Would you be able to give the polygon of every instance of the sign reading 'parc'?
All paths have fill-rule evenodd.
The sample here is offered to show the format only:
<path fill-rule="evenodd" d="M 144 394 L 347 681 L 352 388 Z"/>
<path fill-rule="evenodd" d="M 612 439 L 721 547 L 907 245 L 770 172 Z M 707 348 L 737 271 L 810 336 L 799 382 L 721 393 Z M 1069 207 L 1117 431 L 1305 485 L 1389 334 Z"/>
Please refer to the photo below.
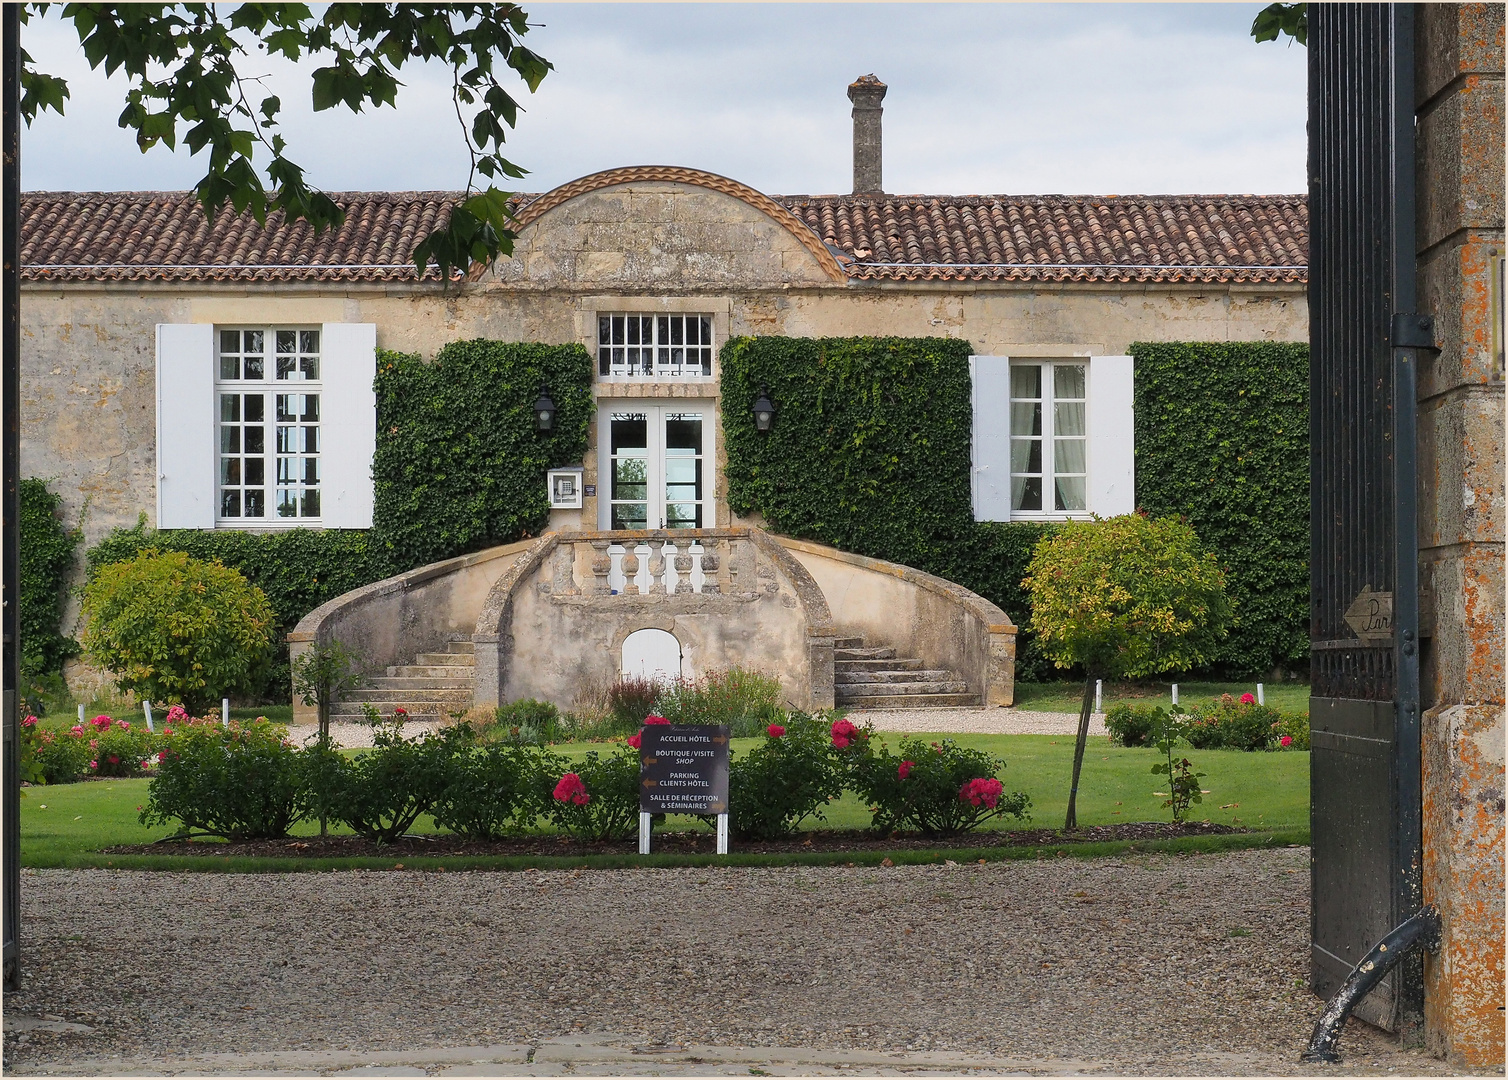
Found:
<path fill-rule="evenodd" d="M 652 725 L 642 728 L 640 807 L 641 813 L 722 814 L 727 812 L 730 728 L 726 726 L 698 725 Z"/>

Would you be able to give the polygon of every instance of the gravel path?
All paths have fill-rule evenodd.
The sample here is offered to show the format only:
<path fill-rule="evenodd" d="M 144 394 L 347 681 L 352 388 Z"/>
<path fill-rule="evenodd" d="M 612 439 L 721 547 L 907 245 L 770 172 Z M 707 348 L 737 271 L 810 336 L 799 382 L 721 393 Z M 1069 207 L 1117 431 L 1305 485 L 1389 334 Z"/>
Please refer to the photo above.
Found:
<path fill-rule="evenodd" d="M 731 1071 L 707 1064 L 745 1052 L 737 1074 L 778 1052 L 735 1048 L 805 1047 L 837 1071 L 842 1052 L 871 1054 L 864 1071 L 960 1070 L 968 1061 L 996 1061 L 987 1071 L 1173 1074 L 1304 1074 L 1297 1060 L 1320 1007 L 1307 990 L 1308 850 L 1290 850 L 889 868 L 715 868 L 497 873 L 366 872 L 229 875 L 84 870 L 26 871 L 22 878 L 23 988 L 5 997 L 6 1012 L 91 1027 L 91 1031 L 34 1030 L 6 1034 L 6 1071 L 100 1072 L 135 1065 L 147 1072 L 227 1071 L 181 1055 L 327 1051 L 325 1073 L 345 1055 L 386 1052 L 387 1063 L 434 1048 L 511 1045 L 517 1055 L 505 1073 L 649 1071 L 643 1055 L 708 1044 L 696 1062 L 653 1061 L 658 1072 Z M 1341 1044 L 1348 1064 L 1332 1073 L 1445 1074 L 1444 1065 L 1355 1023 Z M 561 1065 L 556 1038 L 621 1042 L 620 1064 Z M 894 1068 L 876 1069 L 875 1052 L 901 1053 Z M 416 1068 L 441 1072 L 433 1053 Z"/>
<path fill-rule="evenodd" d="M 936 732 L 990 734 L 1073 734 L 1077 731 L 1078 714 L 1027 711 L 1010 708 L 945 708 L 905 710 L 856 710 L 847 714 L 857 723 L 872 723 L 878 731 L 901 732 Z M 372 729 L 366 725 L 349 723 L 333 723 L 331 729 L 332 739 L 340 746 L 352 748 L 372 745 Z M 300 746 L 317 733 L 317 726 L 290 726 L 290 739 Z M 411 737 L 439 726 L 438 722 L 414 720 L 404 724 L 404 733 Z M 1106 734 L 1103 714 L 1092 714 L 1088 734 L 1102 735 Z"/>

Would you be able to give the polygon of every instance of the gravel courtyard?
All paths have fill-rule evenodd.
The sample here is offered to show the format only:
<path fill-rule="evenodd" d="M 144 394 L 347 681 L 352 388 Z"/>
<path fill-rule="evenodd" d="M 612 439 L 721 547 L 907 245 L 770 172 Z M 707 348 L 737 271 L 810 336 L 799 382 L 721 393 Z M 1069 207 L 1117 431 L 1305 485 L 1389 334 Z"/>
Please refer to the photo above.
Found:
<path fill-rule="evenodd" d="M 361 1062 L 411 1062 L 407 1075 L 692 1073 L 863 1072 L 1306 1074 L 1297 1061 L 1319 1009 L 1307 991 L 1308 849 L 890 868 L 754 868 L 462 873 L 372 872 L 242 875 L 27 870 L 22 877 L 23 989 L 7 996 L 6 1072 L 226 1072 L 235 1060 L 206 1055 L 281 1055 L 282 1071 L 340 1073 Z M 1446 1074 L 1445 1065 L 1354 1022 L 1342 1042 L 1344 1074 Z M 512 1047 L 514 1065 L 459 1067 L 425 1048 Z M 13 1015 L 40 1019 L 24 1031 Z"/>

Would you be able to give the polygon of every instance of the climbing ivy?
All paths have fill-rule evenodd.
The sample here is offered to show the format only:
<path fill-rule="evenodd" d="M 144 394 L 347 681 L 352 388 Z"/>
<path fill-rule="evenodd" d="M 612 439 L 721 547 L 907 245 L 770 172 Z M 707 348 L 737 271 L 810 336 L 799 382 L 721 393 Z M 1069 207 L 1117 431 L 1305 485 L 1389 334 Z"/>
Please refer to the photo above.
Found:
<path fill-rule="evenodd" d="M 1308 346 L 1302 343 L 1257 342 L 1253 343 L 1137 343 L 1130 348 L 1135 361 L 1137 503 L 1154 516 L 1181 514 L 1228 569 L 1227 589 L 1235 607 L 1236 625 L 1216 655 L 1215 668 L 1231 674 L 1256 674 L 1275 668 L 1306 669 L 1308 656 L 1309 534 Z"/>
<path fill-rule="evenodd" d="M 583 346 L 473 340 L 448 343 L 429 364 L 418 356 L 379 351 L 376 378 L 378 435 L 373 467 L 375 490 L 373 552 L 390 573 L 541 533 L 548 523 L 547 468 L 581 463 L 586 450 L 588 425 L 593 409 L 591 359 Z M 550 434 L 537 432 L 532 407 L 545 385 L 558 408 Z"/>
<path fill-rule="evenodd" d="M 19 599 L 20 667 L 29 678 L 59 671 L 65 658 L 78 654 L 78 643 L 61 632 L 61 620 L 75 549 L 82 536 L 77 530 L 66 529 L 57 515 L 63 501 L 39 478 L 27 478 L 19 481 Z"/>

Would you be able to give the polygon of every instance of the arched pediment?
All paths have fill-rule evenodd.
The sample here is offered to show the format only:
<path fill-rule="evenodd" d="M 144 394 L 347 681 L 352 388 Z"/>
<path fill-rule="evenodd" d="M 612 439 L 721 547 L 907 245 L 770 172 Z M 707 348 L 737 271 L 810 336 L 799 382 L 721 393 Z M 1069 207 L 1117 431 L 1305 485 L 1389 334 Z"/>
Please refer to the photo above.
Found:
<path fill-rule="evenodd" d="M 834 256 L 809 227 L 786 208 L 753 188 L 721 176 L 683 167 L 641 166 L 607 170 L 565 184 L 526 204 L 517 214 L 515 259 L 497 265 L 499 280 L 550 287 L 676 287 L 846 283 L 847 276 Z"/>

